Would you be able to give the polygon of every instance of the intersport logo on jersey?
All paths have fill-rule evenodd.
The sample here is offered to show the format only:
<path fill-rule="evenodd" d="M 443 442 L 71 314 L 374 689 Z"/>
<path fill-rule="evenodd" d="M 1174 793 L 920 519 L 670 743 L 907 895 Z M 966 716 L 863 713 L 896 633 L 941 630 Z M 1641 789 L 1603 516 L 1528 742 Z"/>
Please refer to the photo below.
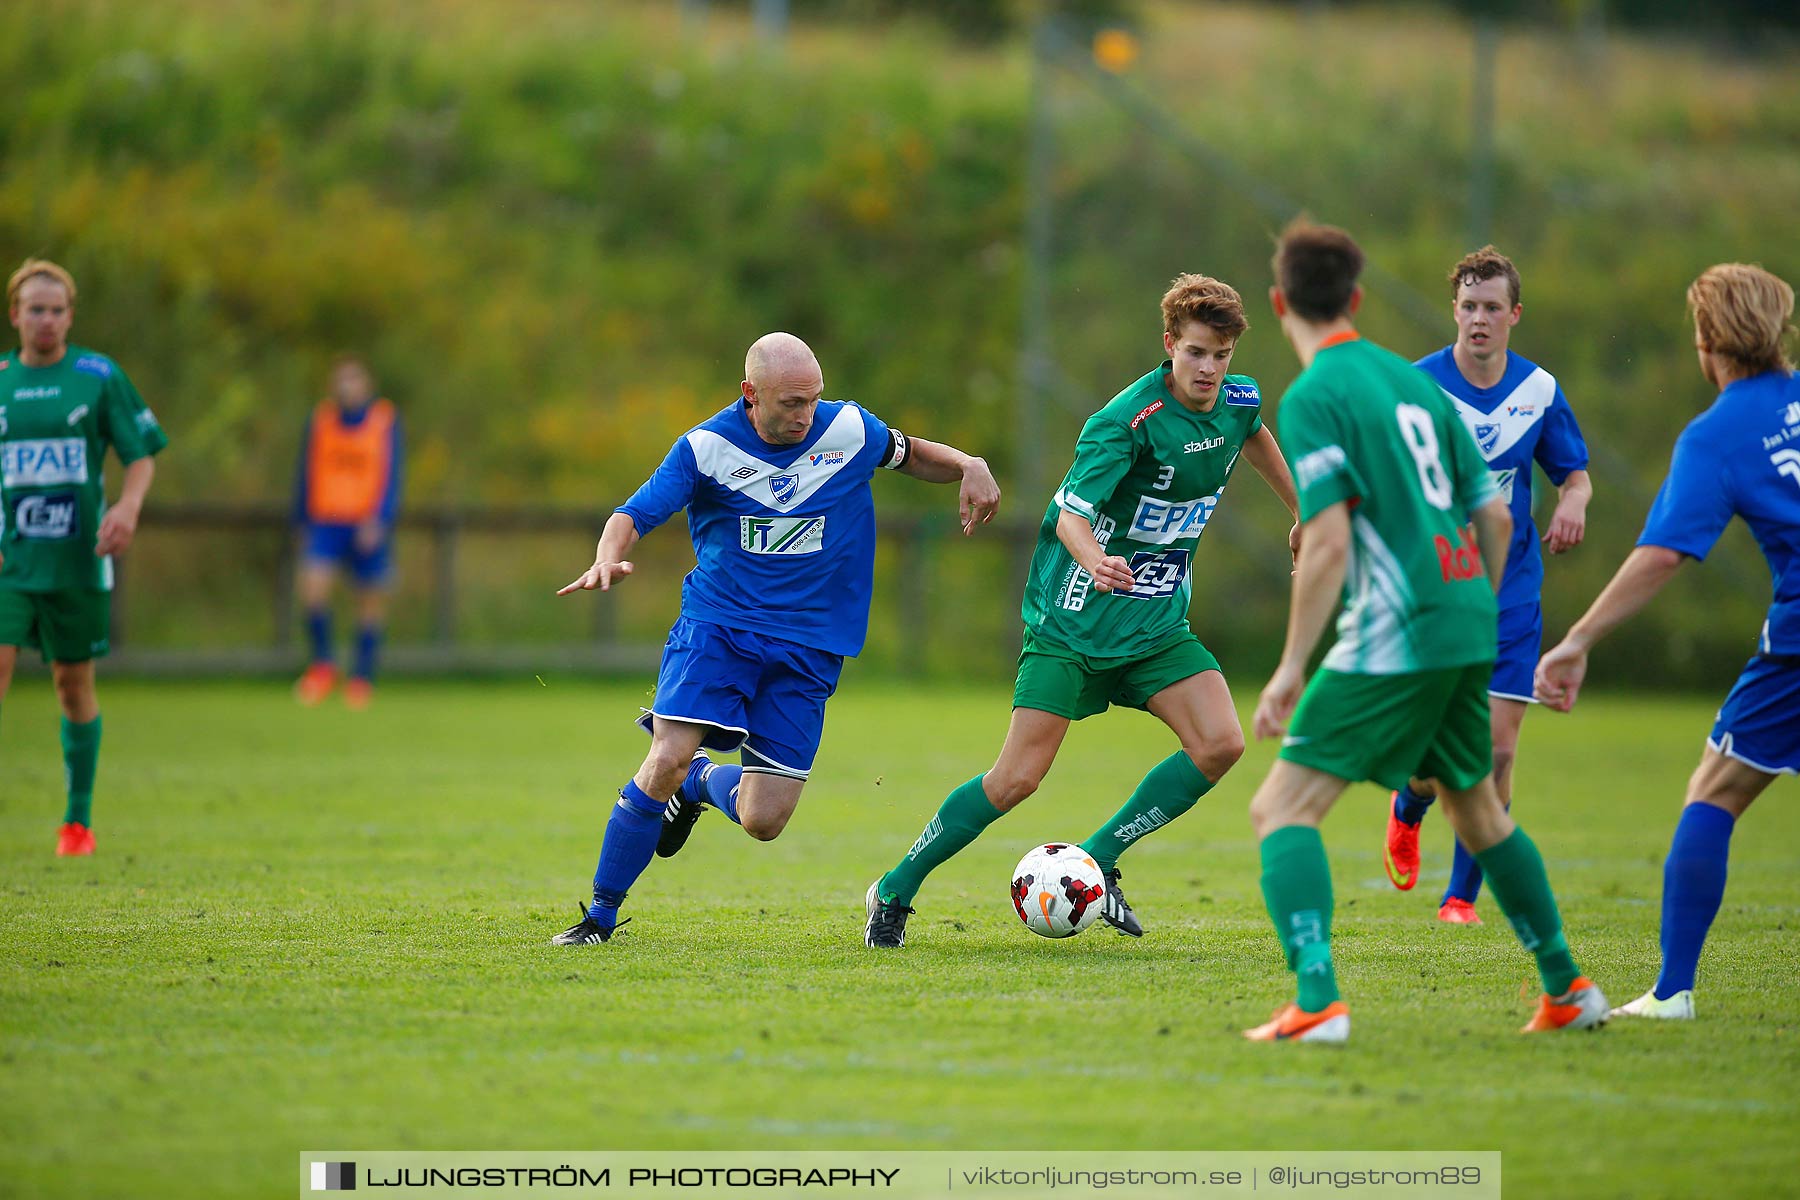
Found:
<path fill-rule="evenodd" d="M 0 485 L 9 488 L 88 483 L 87 446 L 84 438 L 54 438 L 50 439 L 22 439 L 0 445 Z"/>

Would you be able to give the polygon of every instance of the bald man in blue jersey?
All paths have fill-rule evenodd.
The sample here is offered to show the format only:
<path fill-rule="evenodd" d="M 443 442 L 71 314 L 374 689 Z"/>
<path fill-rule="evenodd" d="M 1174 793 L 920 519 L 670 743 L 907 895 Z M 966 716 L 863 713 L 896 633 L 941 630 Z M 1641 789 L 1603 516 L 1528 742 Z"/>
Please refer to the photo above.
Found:
<path fill-rule="evenodd" d="M 959 511 L 965 536 L 997 512 L 1000 492 L 985 462 L 949 446 L 908 437 L 852 402 L 822 400 L 823 376 L 814 353 L 797 336 L 772 332 L 750 346 L 739 399 L 678 439 L 652 477 L 607 521 L 591 567 L 557 594 L 607 589 L 635 572 L 628 553 L 640 538 L 685 508 L 698 566 L 683 581 L 681 611 L 666 644 L 652 709 L 641 717 L 652 738 L 650 752 L 611 810 L 593 882 L 593 898 L 576 924 L 550 940 L 557 945 L 590 945 L 611 940 L 627 892 L 655 854 L 677 853 L 703 807 L 715 807 L 757 840 L 773 840 L 787 826 L 811 770 L 822 732 L 825 703 L 834 692 L 845 657 L 859 654 L 867 634 L 876 529 L 870 479 L 883 468 L 929 482 L 959 484 Z M 713 764 L 703 750 L 739 751 L 742 766 Z"/>

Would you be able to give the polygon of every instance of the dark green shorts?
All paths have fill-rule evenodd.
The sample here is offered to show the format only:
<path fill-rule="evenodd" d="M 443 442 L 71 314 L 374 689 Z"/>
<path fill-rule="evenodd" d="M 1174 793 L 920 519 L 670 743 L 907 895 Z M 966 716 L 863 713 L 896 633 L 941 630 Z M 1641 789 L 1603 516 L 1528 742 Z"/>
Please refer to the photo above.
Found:
<path fill-rule="evenodd" d="M 1020 658 L 1013 702 L 1014 707 L 1041 710 L 1076 721 L 1105 711 L 1111 704 L 1144 709 L 1149 699 L 1168 686 L 1205 671 L 1221 669 L 1217 660 L 1191 632 L 1184 631 L 1141 655 L 1128 658 L 1097 658 L 1038 641 L 1027 629 Z"/>
<path fill-rule="evenodd" d="M 71 589 L 49 592 L 23 592 L 0 589 L 0 644 L 39 650 L 46 660 L 58 662 L 79 662 L 104 656 L 109 652 L 110 591 Z"/>
<path fill-rule="evenodd" d="M 1468 790 L 1492 771 L 1492 746 L 1488 696 L 1491 661 L 1467 666 L 1392 675 L 1347 674 L 1321 669 L 1309 683 L 1296 709 L 1279 757 L 1354 782 L 1371 780 L 1386 788 L 1399 789 L 1414 775 L 1435 778 L 1454 791 Z"/>

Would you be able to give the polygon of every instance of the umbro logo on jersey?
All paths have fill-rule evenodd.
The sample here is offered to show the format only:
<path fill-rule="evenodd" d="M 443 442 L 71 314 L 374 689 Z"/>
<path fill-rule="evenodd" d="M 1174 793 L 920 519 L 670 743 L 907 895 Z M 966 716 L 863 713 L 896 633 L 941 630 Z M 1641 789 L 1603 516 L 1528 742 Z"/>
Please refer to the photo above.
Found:
<path fill-rule="evenodd" d="M 1183 452 L 1188 453 L 1200 452 L 1223 446 L 1225 439 L 1221 436 L 1185 444 Z"/>
<path fill-rule="evenodd" d="M 730 477 L 734 479 L 745 480 L 749 479 L 758 474 L 757 468 L 746 465 L 738 468 L 730 473 Z"/>

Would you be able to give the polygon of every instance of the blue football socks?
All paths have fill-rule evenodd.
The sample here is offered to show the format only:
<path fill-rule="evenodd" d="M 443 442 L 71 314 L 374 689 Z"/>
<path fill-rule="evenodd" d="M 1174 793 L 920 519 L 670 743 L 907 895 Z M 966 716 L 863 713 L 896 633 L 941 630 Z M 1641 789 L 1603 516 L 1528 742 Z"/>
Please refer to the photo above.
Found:
<path fill-rule="evenodd" d="M 1398 791 L 1394 799 L 1393 812 L 1395 817 L 1404 824 L 1415 826 L 1419 824 L 1436 798 L 1434 794 L 1421 795 L 1413 791 L 1409 783 Z"/>
<path fill-rule="evenodd" d="M 743 771 L 741 765 L 721 764 L 710 764 L 706 758 L 696 759 L 690 770 L 685 786 L 690 794 L 699 796 L 703 802 L 717 809 L 735 823 L 742 825 L 737 810 L 738 791 Z"/>
<path fill-rule="evenodd" d="M 625 785 L 608 821 L 593 883 L 593 902 L 588 911 L 591 919 L 608 929 L 617 925 L 619 910 L 629 889 L 651 861 L 659 839 L 666 803 L 654 799 L 640 789 L 633 780 Z"/>
<path fill-rule="evenodd" d="M 315 663 L 327 663 L 332 661 L 331 628 L 331 615 L 329 609 L 310 609 L 306 616 L 306 624 L 310 648 L 311 661 Z"/>
<path fill-rule="evenodd" d="M 376 660 L 382 638 L 381 627 L 374 625 L 362 625 L 358 631 L 354 664 L 353 677 L 365 680 L 372 680 L 375 669 Z"/>
<path fill-rule="evenodd" d="M 1665 865 L 1661 920 L 1662 968 L 1653 992 L 1661 1000 L 1693 987 L 1698 961 L 1708 932 L 1720 906 L 1726 885 L 1729 845 L 1736 818 L 1726 810 L 1707 803 L 1692 803 L 1683 808 Z"/>
<path fill-rule="evenodd" d="M 1483 881 L 1483 872 L 1481 866 L 1460 840 L 1456 838 L 1453 854 L 1453 859 L 1448 886 L 1439 904 L 1454 898 L 1461 899 L 1473 905 L 1479 896 Z"/>

